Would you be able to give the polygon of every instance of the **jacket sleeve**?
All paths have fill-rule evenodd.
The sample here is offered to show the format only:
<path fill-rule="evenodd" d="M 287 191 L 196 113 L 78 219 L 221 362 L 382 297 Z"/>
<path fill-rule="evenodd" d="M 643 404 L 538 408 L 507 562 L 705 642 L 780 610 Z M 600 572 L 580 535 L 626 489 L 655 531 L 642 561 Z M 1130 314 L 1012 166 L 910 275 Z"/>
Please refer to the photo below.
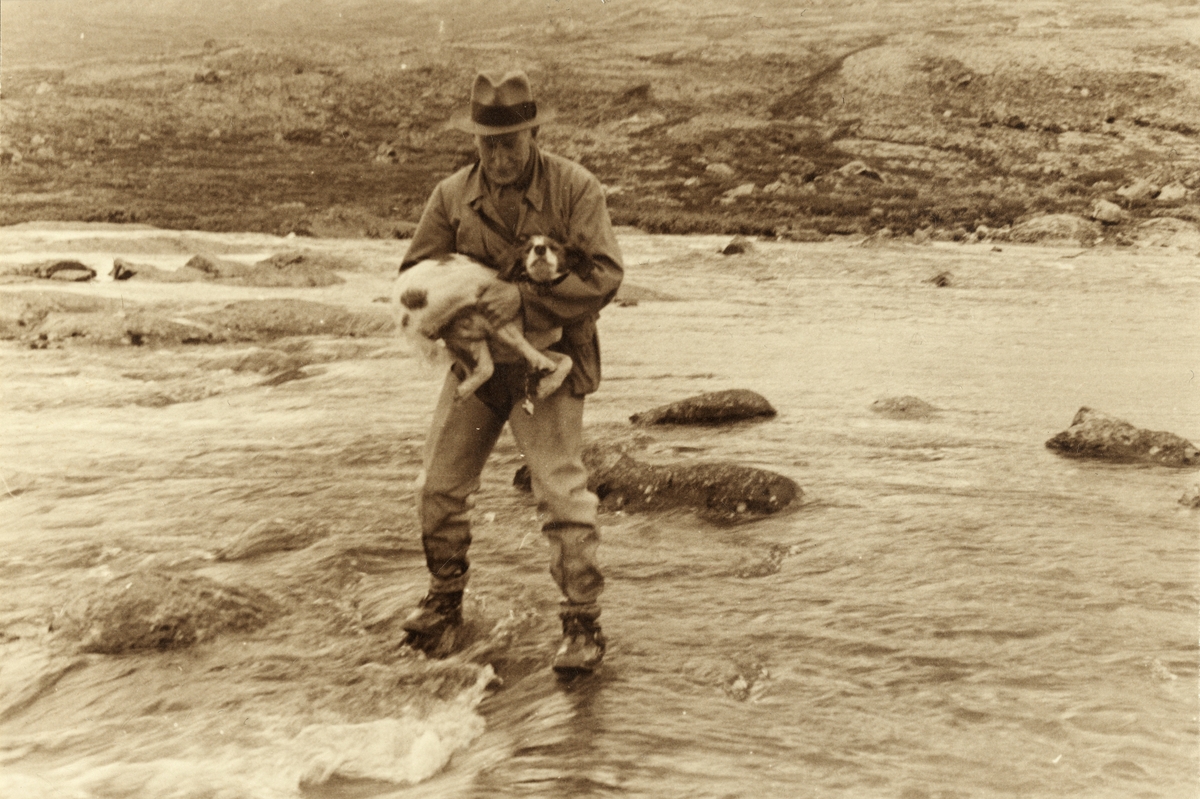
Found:
<path fill-rule="evenodd" d="M 456 244 L 456 231 L 447 209 L 444 182 L 437 185 L 426 204 L 415 232 L 399 268 L 401 272 L 425 259 L 442 256 L 455 252 Z"/>
<path fill-rule="evenodd" d="M 591 275 L 585 280 L 574 274 L 542 295 L 530 284 L 520 284 L 526 325 L 535 330 L 564 326 L 586 319 L 593 319 L 612 299 L 623 280 L 623 260 L 609 217 L 601 184 L 591 173 L 584 172 L 571 181 L 568 204 L 567 243 L 582 249 L 589 255 L 594 265 Z"/>

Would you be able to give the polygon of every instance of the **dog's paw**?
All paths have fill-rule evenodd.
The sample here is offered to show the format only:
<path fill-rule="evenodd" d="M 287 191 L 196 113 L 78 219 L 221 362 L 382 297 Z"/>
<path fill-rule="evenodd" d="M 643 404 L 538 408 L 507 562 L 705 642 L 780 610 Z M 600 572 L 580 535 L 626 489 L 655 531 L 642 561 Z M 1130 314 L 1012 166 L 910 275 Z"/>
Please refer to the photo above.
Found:
<path fill-rule="evenodd" d="M 562 355 L 551 371 L 540 370 L 535 373 L 536 389 L 533 393 L 537 399 L 544 399 L 552 394 L 560 388 L 570 373 L 573 365 L 572 361 L 568 356 Z"/>

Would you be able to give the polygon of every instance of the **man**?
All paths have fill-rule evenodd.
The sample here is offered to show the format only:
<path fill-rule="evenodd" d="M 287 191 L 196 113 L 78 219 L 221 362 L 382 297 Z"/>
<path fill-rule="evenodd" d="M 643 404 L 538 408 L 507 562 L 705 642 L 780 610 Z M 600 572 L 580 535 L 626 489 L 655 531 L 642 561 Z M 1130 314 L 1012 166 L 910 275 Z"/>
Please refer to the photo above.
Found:
<path fill-rule="evenodd" d="M 622 261 L 598 179 L 577 163 L 540 151 L 535 140 L 539 126 L 548 116 L 539 112 L 524 72 L 478 75 L 473 85 L 469 115 L 456 126 L 474 135 L 479 161 L 444 180 L 432 192 L 400 270 L 426 259 L 458 251 L 496 268 L 508 261 L 521 239 L 539 233 L 584 249 L 596 266 L 586 281 L 573 273 L 554 286 L 500 283 L 478 303 L 485 315 L 496 322 L 521 314 L 528 330 L 562 329 L 562 338 L 550 348 L 571 356 L 575 365 L 561 388 L 526 412 L 519 405 L 525 394 L 525 364 L 497 362 L 494 376 L 472 396 L 454 401 L 460 375 L 450 371 L 439 398 L 426 447 L 418 504 L 423 543 L 431 579 L 428 593 L 404 624 L 411 644 L 428 652 L 446 648 L 445 639 L 462 623 L 461 600 L 469 576 L 470 498 L 479 488 L 481 471 L 507 420 L 528 466 L 544 532 L 550 544 L 550 572 L 564 596 L 560 611 L 564 636 L 552 666 L 561 673 L 589 672 L 600 664 L 606 644 L 598 620 L 604 580 L 596 561 L 598 498 L 587 489 L 587 472 L 582 461 L 582 421 L 585 395 L 596 390 L 601 376 L 596 322 L 600 310 L 612 299 L 623 277 Z"/>

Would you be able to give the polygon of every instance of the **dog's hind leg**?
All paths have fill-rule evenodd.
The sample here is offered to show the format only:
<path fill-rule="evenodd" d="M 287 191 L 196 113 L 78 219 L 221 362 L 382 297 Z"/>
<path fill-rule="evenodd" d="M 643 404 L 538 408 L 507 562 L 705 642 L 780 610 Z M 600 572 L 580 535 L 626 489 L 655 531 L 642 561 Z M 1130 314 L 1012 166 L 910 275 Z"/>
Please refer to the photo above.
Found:
<path fill-rule="evenodd" d="M 486 341 L 482 340 L 471 341 L 468 348 L 475 361 L 474 368 L 469 371 L 466 378 L 456 389 L 456 394 L 459 399 L 463 399 L 471 395 L 489 379 L 494 372 L 494 362 Z M 464 358 L 459 360 L 464 363 Z"/>

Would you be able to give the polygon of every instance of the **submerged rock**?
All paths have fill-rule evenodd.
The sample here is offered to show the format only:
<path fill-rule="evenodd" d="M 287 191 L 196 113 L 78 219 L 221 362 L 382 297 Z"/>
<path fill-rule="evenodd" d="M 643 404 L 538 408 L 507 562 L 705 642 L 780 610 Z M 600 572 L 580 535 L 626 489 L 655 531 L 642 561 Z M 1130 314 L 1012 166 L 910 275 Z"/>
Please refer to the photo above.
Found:
<path fill-rule="evenodd" d="M 614 302 L 619 305 L 634 306 L 643 301 L 679 301 L 679 297 L 668 293 L 623 281 L 614 298 Z"/>
<path fill-rule="evenodd" d="M 1008 237 L 1010 241 L 1018 243 L 1039 243 L 1070 242 L 1085 245 L 1094 244 L 1102 235 L 1100 223 L 1084 219 L 1072 214 L 1050 214 L 1034 217 L 1013 226 Z"/>
<path fill-rule="evenodd" d="M 1186 489 L 1184 493 L 1179 499 L 1178 503 L 1190 508 L 1200 508 L 1200 483 L 1196 483 Z"/>
<path fill-rule="evenodd" d="M 45 344 L 70 343 L 98 345 L 169 345 L 270 340 L 294 336 L 372 337 L 390 335 L 394 325 L 393 316 L 384 309 L 351 309 L 329 304 L 282 298 L 238 301 L 216 310 L 205 309 L 192 313 L 177 311 L 169 307 L 143 308 L 116 298 L 81 297 L 63 293 L 37 292 L 0 292 L 0 339 L 16 339 Z"/>
<path fill-rule="evenodd" d="M 236 301 L 219 310 L 200 313 L 195 318 L 220 333 L 226 340 L 241 341 L 258 341 L 289 336 L 312 335 L 341 336 L 378 336 L 390 334 L 394 327 L 394 316 L 385 309 L 370 309 L 356 310 L 330 304 L 301 300 L 280 298 L 274 299 Z"/>
<path fill-rule="evenodd" d="M 734 389 L 702 394 L 632 415 L 629 421 L 641 425 L 670 424 L 719 424 L 756 417 L 774 417 L 777 412 L 765 398 L 755 392 L 743 389 Z"/>
<path fill-rule="evenodd" d="M 257 286 L 293 286 L 320 287 L 344 283 L 344 279 L 337 274 L 337 270 L 348 271 L 356 266 L 343 259 L 318 253 L 294 252 L 284 252 L 276 254 L 256 263 L 251 278 Z"/>
<path fill-rule="evenodd" d="M 29 280 L 36 279 L 66 282 L 86 282 L 95 278 L 97 273 L 90 267 L 78 261 L 70 260 L 59 260 L 3 267 L 0 271 L 0 277 L 11 279 L 20 279 Z"/>
<path fill-rule="evenodd" d="M 1200 465 L 1200 451 L 1190 442 L 1172 433 L 1145 430 L 1087 407 L 1082 407 L 1074 417 L 1069 428 L 1048 440 L 1045 446 L 1069 457 L 1092 458 L 1117 463 L 1146 462 L 1175 467 Z"/>
<path fill-rule="evenodd" d="M 690 508 L 715 521 L 726 522 L 745 520 L 778 512 L 803 495 L 801 488 L 792 479 L 767 470 L 724 462 L 695 463 L 649 464 L 630 457 L 620 445 L 596 444 L 585 448 L 584 461 L 590 472 L 588 487 L 599 497 L 603 508 L 633 512 L 681 507 Z M 514 485 L 523 490 L 530 490 L 529 468 L 522 466 L 514 478 Z"/>
<path fill-rule="evenodd" d="M 241 632 L 256 629 L 269 621 L 279 610 L 277 604 L 262 592 L 224 585 L 208 578 L 189 575 L 170 575 L 142 572 L 113 580 L 92 595 L 82 598 L 57 617 L 51 629 L 78 639 L 80 651 L 111 654 L 142 650 L 166 650 L 186 647 L 228 631 Z"/>
<path fill-rule="evenodd" d="M 939 409 L 915 396 L 906 395 L 899 397 L 881 399 L 874 402 L 870 407 L 872 411 L 891 418 L 904 419 L 910 419 L 927 418 Z"/>
<path fill-rule="evenodd" d="M 303 549 L 316 541 L 329 535 L 329 531 L 326 527 L 301 521 L 278 518 L 261 519 L 248 528 L 236 538 L 215 552 L 216 559 L 220 561 L 233 561 L 270 553 Z"/>
<path fill-rule="evenodd" d="M 754 249 L 753 241 L 741 235 L 736 235 L 720 252 L 725 255 L 735 255 L 750 252 Z"/>
<path fill-rule="evenodd" d="M 113 267 L 109 274 L 115 282 L 136 279 L 145 281 L 178 283 L 183 282 L 197 282 L 210 278 L 205 272 L 193 267 L 185 266 L 172 270 L 164 269 L 148 264 L 137 264 L 121 258 L 116 258 L 113 263 Z"/>

